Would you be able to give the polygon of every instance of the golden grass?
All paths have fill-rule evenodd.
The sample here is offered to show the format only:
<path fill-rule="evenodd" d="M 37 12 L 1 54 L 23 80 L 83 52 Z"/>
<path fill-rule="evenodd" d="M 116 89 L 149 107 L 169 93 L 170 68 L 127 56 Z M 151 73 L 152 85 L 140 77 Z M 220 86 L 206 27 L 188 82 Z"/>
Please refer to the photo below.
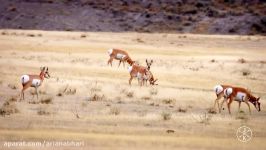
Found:
<path fill-rule="evenodd" d="M 18 95 L 21 89 L 19 78 L 22 74 L 39 74 L 39 67 L 44 65 L 49 67 L 51 78 L 45 80 L 39 91 L 41 96 L 51 96 L 52 99 L 44 100 L 44 104 L 33 105 L 28 103 L 30 99 L 30 89 L 25 92 L 25 101 L 15 103 L 20 112 L 0 119 L 5 124 L 0 124 L 0 140 L 7 140 L 21 139 L 30 140 L 47 140 L 51 139 L 58 140 L 63 139 L 84 140 L 86 148 L 94 149 L 177 149 L 240 149 L 244 147 L 248 149 L 265 149 L 265 113 L 263 101 L 266 97 L 265 86 L 266 82 L 266 70 L 264 60 L 266 56 L 266 38 L 261 36 L 234 36 L 179 34 L 110 33 L 52 32 L 42 31 L 0 30 L 6 34 L 0 35 L 0 71 L 0 100 L 5 100 L 11 96 Z M 262 106 L 262 111 L 257 113 L 252 105 L 252 116 L 237 114 L 237 102 L 232 104 L 232 116 L 228 115 L 227 109 L 223 110 L 221 114 L 208 114 L 216 98 L 212 89 L 215 84 L 230 84 L 249 88 L 257 96 L 261 96 Z M 128 85 L 129 74 L 126 67 L 117 68 L 118 62 L 114 61 L 113 67 L 107 66 L 108 55 L 106 51 L 110 48 L 118 48 L 127 50 L 131 57 L 144 65 L 146 57 L 155 60 L 151 70 L 158 81 L 158 86 L 139 87 L 136 78 L 132 82 L 132 86 Z M 237 141 L 235 137 L 235 130 L 242 124 L 250 126 L 254 132 L 254 139 L 249 143 L 244 144 Z M 248 112 L 247 106 L 242 106 L 243 111 Z M 251 74 L 243 74 L 247 69 Z M 30 34 L 35 36 L 26 36 Z"/>

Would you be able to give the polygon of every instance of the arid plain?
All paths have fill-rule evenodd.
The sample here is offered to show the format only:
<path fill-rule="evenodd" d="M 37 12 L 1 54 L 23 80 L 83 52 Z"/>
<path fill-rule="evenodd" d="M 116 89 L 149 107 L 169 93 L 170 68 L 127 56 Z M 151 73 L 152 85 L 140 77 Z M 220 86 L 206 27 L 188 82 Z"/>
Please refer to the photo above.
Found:
<path fill-rule="evenodd" d="M 83 141 L 83 145 L 79 147 L 53 147 L 57 149 L 71 149 L 75 148 L 82 149 L 266 149 L 266 109 L 266 36 L 233 36 L 154 33 L 130 33 L 84 32 L 63 32 L 20 30 L 0 30 L 0 106 L 1 110 L 0 123 L 0 149 L 11 149 L 3 145 L 7 141 Z M 218 84 L 227 84 L 245 87 L 251 90 L 254 95 L 261 97 L 262 111 L 259 112 L 251 105 L 252 114 L 249 115 L 246 104 L 241 104 L 241 113 L 237 112 L 237 102 L 232 103 L 232 115 L 229 115 L 226 106 L 221 114 L 213 112 L 212 108 L 216 97 L 212 87 Z M 108 55 L 107 50 L 111 48 L 119 48 L 127 51 L 133 60 L 138 61 L 141 65 L 145 65 L 145 59 L 153 59 L 155 63 L 150 67 L 153 74 L 158 80 L 158 85 L 139 87 L 136 78 L 131 87 L 128 84 L 129 74 L 126 66 L 117 67 L 119 61 L 114 61 L 113 67 L 107 66 Z M 45 80 L 43 84 L 39 89 L 39 101 L 34 94 L 34 89 L 28 89 L 25 93 L 25 100 L 19 102 L 19 95 L 22 87 L 20 83 L 20 76 L 24 74 L 39 74 L 41 66 L 48 66 L 51 78 Z M 242 125 L 250 127 L 253 133 L 252 139 L 244 143 L 237 140 L 236 131 Z M 14 149 L 37 149 L 33 146 L 27 147 L 10 147 Z M 51 147 L 42 147 L 42 149 L 51 149 Z"/>

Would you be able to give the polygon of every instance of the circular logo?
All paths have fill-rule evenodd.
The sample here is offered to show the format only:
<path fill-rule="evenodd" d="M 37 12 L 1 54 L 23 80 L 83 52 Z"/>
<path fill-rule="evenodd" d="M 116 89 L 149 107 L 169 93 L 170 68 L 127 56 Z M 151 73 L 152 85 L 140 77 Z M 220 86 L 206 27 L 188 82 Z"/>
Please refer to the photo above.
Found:
<path fill-rule="evenodd" d="M 238 140 L 242 142 L 249 142 L 247 141 L 251 140 L 252 136 L 252 131 L 249 127 L 245 126 L 242 126 L 238 128 L 236 134 Z"/>

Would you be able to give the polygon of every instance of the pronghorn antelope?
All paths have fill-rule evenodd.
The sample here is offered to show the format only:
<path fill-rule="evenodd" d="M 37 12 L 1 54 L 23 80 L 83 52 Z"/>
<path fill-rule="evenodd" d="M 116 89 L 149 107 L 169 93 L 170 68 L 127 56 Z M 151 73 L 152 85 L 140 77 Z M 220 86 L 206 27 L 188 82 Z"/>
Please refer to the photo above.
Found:
<path fill-rule="evenodd" d="M 115 49 L 111 48 L 113 49 L 109 49 L 108 51 L 108 55 L 109 53 L 110 58 L 107 63 L 108 63 L 109 66 L 109 63 L 112 67 L 112 63 L 113 59 L 119 60 L 119 63 L 118 68 L 120 65 L 122 61 L 123 63 L 124 68 L 125 66 L 125 62 L 127 62 L 131 67 L 134 63 L 134 62 L 129 56 L 127 52 L 123 50 Z"/>
<path fill-rule="evenodd" d="M 215 106 L 216 108 L 216 104 L 217 104 L 219 112 L 220 112 L 219 101 L 223 96 L 224 98 L 224 90 L 229 87 L 233 87 L 232 86 L 226 85 L 217 85 L 214 87 L 214 91 L 217 97 L 215 100 L 214 107 L 212 108 L 216 109 Z"/>
<path fill-rule="evenodd" d="M 230 106 L 233 101 L 233 100 L 238 101 L 239 105 L 238 110 L 239 112 L 240 108 L 241 102 L 245 102 L 247 105 L 249 109 L 250 115 L 251 113 L 251 111 L 250 106 L 248 102 L 251 102 L 257 110 L 258 111 L 262 110 L 261 109 L 260 107 L 260 103 L 259 101 L 260 97 L 257 98 L 252 95 L 248 90 L 240 87 L 229 87 L 224 90 L 224 94 L 225 98 L 221 105 L 220 110 L 225 100 L 226 102 L 228 98 L 229 99 L 229 103 L 228 101 L 227 105 L 229 113 L 230 115 L 231 113 Z"/>
<path fill-rule="evenodd" d="M 133 65 L 128 67 L 128 70 L 130 74 L 129 85 L 131 85 L 131 83 L 134 77 L 136 77 L 138 80 L 139 85 L 142 86 L 144 82 L 144 79 L 148 70 L 147 69 L 146 67 L 134 64 Z"/>
<path fill-rule="evenodd" d="M 22 100 L 22 97 L 24 101 L 24 92 L 27 88 L 32 87 L 36 88 L 35 89 L 35 90 L 37 97 L 38 100 L 38 87 L 41 86 L 42 82 L 43 82 L 44 78 L 50 78 L 50 76 L 48 70 L 48 66 L 47 68 L 43 67 L 40 68 L 41 71 L 39 75 L 22 75 L 21 77 L 21 81 L 23 88 L 21 91 L 20 100 Z"/>
<path fill-rule="evenodd" d="M 148 61 L 146 58 L 147 71 L 145 75 L 144 74 L 144 79 L 146 83 L 147 86 L 147 81 L 151 82 L 150 83 L 150 85 L 159 85 L 154 83 L 159 79 L 154 79 L 154 77 L 151 71 L 150 72 L 150 68 L 153 62 L 153 60 Z"/>
<path fill-rule="evenodd" d="M 149 81 L 150 85 L 159 85 L 154 83 L 159 79 L 154 79 L 154 77 L 150 70 L 149 69 L 146 73 L 146 76 L 145 74 L 146 77 L 144 77 L 146 81 L 146 86 L 147 84 L 147 79 Z"/>

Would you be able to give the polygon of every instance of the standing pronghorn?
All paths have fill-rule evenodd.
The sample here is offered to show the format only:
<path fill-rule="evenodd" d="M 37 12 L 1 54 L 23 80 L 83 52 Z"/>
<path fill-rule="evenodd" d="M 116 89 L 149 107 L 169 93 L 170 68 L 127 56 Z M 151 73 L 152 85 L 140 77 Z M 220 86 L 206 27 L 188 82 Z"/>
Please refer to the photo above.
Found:
<path fill-rule="evenodd" d="M 217 97 L 215 100 L 214 107 L 213 107 L 216 111 L 216 104 L 217 104 L 219 112 L 220 112 L 219 101 L 223 96 L 224 98 L 224 90 L 229 87 L 233 87 L 229 85 L 217 85 L 214 87 L 214 91 Z"/>
<path fill-rule="evenodd" d="M 131 67 L 134 63 L 134 62 L 129 56 L 127 52 L 123 50 L 115 49 L 111 48 L 113 49 L 109 49 L 108 51 L 108 55 L 109 53 L 110 59 L 108 61 L 108 65 L 110 64 L 112 67 L 112 63 L 113 59 L 119 60 L 119 64 L 118 67 L 120 66 L 121 62 L 123 62 L 123 66 L 125 66 L 125 62 L 127 62 Z"/>
<path fill-rule="evenodd" d="M 36 88 L 35 89 L 35 90 L 37 97 L 38 100 L 38 87 L 41 86 L 42 82 L 43 82 L 44 78 L 50 78 L 50 76 L 48 70 L 48 66 L 47 68 L 43 67 L 40 68 L 41 71 L 39 75 L 22 75 L 21 77 L 21 81 L 23 88 L 21 91 L 20 100 L 23 98 L 24 101 L 24 92 L 27 88 L 32 87 Z"/>
<path fill-rule="evenodd" d="M 135 64 L 132 64 L 134 65 L 128 67 L 128 70 L 130 74 L 129 85 L 131 85 L 132 80 L 135 76 L 138 80 L 138 82 L 140 86 L 142 86 L 144 82 L 145 77 L 147 72 L 148 71 L 146 67 Z"/>
<path fill-rule="evenodd" d="M 252 95 L 248 90 L 240 87 L 229 87 L 224 90 L 224 94 L 225 98 L 221 105 L 220 110 L 225 100 L 226 102 L 228 98 L 229 99 L 229 103 L 228 101 L 227 105 L 229 113 L 230 115 L 231 113 L 230 106 L 233 101 L 234 100 L 239 102 L 238 112 L 240 109 L 241 102 L 245 102 L 248 106 L 250 114 L 251 114 L 251 111 L 250 106 L 248 102 L 251 102 L 257 110 L 258 111 L 262 110 L 261 109 L 260 107 L 260 103 L 259 101 L 260 97 L 257 98 Z"/>
<path fill-rule="evenodd" d="M 151 71 L 150 72 L 150 68 L 153 62 L 153 60 L 148 61 L 146 58 L 147 71 L 145 75 L 144 74 L 144 79 L 146 83 L 147 86 L 147 81 L 151 82 L 150 83 L 150 85 L 159 85 L 154 83 L 159 79 L 154 79 L 154 77 Z"/>

